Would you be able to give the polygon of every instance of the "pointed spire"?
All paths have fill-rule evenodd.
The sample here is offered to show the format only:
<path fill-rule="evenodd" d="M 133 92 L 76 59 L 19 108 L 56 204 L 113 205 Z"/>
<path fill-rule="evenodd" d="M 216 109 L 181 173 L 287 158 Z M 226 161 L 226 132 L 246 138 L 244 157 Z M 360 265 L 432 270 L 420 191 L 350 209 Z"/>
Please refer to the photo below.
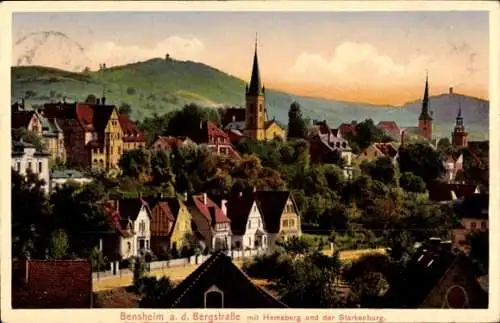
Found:
<path fill-rule="evenodd" d="M 255 46 L 254 58 L 253 62 L 252 73 L 250 83 L 248 87 L 247 94 L 253 96 L 257 96 L 262 94 L 262 85 L 258 61 L 257 46 L 257 35 L 256 33 Z"/>
<path fill-rule="evenodd" d="M 428 70 L 426 70 L 426 80 L 425 85 L 424 96 L 422 102 L 422 110 L 420 115 L 419 120 L 432 120 L 432 118 L 429 113 L 429 93 L 428 74 Z"/>

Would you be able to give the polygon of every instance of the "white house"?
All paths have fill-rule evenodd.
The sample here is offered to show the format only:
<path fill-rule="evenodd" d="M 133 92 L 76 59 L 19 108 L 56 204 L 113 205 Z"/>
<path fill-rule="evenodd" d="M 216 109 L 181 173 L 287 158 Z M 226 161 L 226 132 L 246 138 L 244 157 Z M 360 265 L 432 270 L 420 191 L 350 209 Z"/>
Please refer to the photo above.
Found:
<path fill-rule="evenodd" d="M 256 249 L 259 250 L 267 249 L 269 245 L 268 235 L 265 229 L 262 213 L 252 194 L 247 194 L 244 196 L 240 194 L 238 197 L 234 197 L 227 201 L 227 215 L 231 222 L 232 240 L 233 248 L 245 250 L 251 249 L 252 250 Z"/>
<path fill-rule="evenodd" d="M 38 178 L 45 181 L 44 190 L 48 194 L 50 190 L 50 181 L 49 162 L 50 154 L 47 152 L 38 151 L 34 145 L 24 142 L 22 140 L 12 143 L 11 162 L 12 168 L 25 177 L 29 169 L 35 174 L 37 174 Z"/>
<path fill-rule="evenodd" d="M 87 177 L 79 171 L 70 169 L 68 170 L 56 170 L 51 173 L 51 188 L 53 189 L 58 186 L 62 186 L 63 184 L 70 183 L 74 183 L 82 185 L 92 182 L 92 178 Z"/>

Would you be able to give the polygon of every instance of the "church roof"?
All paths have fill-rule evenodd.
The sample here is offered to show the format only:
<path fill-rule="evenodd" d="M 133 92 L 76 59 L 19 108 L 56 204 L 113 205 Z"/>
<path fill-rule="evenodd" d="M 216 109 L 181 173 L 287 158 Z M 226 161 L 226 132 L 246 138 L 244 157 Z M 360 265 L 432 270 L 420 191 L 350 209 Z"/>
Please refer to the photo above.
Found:
<path fill-rule="evenodd" d="M 247 95 L 254 96 L 262 95 L 263 93 L 263 89 L 262 84 L 259 67 L 257 51 L 257 43 L 256 41 L 253 63 L 251 79 L 247 89 Z"/>
<path fill-rule="evenodd" d="M 429 94 L 428 77 L 426 77 L 426 81 L 425 86 L 424 95 L 422 103 L 422 110 L 420 115 L 419 120 L 425 120 L 429 121 L 433 120 L 429 113 Z"/>

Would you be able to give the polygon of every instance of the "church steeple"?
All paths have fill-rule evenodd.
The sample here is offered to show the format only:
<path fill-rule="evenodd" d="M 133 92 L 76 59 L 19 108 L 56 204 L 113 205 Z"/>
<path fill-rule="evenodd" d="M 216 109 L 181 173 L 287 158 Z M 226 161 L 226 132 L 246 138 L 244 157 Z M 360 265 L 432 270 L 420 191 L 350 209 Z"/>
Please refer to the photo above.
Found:
<path fill-rule="evenodd" d="M 256 34 L 255 45 L 255 49 L 253 62 L 252 73 L 250 81 L 250 83 L 246 92 L 247 95 L 252 96 L 258 96 L 263 94 L 263 89 L 261 80 L 258 60 L 257 45 L 257 36 Z"/>
<path fill-rule="evenodd" d="M 424 92 L 424 96 L 422 102 L 422 108 L 419 120 L 428 120 L 428 121 L 432 120 L 432 118 L 429 113 L 429 93 L 428 76 L 428 72 L 426 75 L 425 89 Z"/>
<path fill-rule="evenodd" d="M 463 120 L 461 106 L 459 101 L 459 108 L 458 113 L 456 119 L 456 126 L 463 126 Z"/>

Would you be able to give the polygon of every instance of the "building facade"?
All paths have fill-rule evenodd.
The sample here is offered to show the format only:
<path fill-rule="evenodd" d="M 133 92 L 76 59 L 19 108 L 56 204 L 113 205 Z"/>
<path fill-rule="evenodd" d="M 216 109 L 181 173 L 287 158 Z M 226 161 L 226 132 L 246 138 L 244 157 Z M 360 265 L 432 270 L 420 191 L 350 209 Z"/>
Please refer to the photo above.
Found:
<path fill-rule="evenodd" d="M 29 171 L 37 175 L 39 179 L 43 180 L 44 184 L 43 189 L 48 195 L 50 191 L 50 180 L 49 161 L 50 155 L 49 153 L 37 151 L 34 145 L 24 142 L 21 140 L 12 143 L 11 161 L 11 167 L 21 175 L 26 176 Z"/>
<path fill-rule="evenodd" d="M 433 123 L 433 119 L 430 114 L 429 107 L 429 91 L 428 76 L 426 76 L 424 95 L 422 102 L 422 109 L 419 118 L 418 126 L 419 130 L 419 135 L 424 138 L 430 140 L 432 139 Z"/>
<path fill-rule="evenodd" d="M 454 130 L 451 135 L 452 139 L 452 146 L 458 148 L 462 148 L 467 147 L 468 141 L 468 134 L 466 131 L 463 121 L 462 112 L 460 107 L 456 118 L 456 124 L 454 128 Z"/>

